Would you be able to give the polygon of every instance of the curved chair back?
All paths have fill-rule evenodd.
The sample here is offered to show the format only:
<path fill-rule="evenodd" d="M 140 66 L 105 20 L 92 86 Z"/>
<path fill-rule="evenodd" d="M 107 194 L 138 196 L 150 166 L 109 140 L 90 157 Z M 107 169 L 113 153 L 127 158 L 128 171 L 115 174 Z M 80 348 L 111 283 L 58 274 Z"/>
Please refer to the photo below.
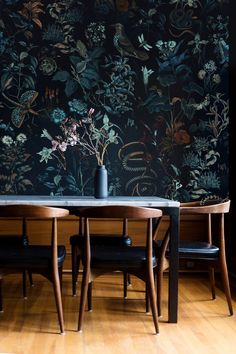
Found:
<path fill-rule="evenodd" d="M 113 218 L 130 219 L 134 218 L 135 219 L 139 219 L 158 218 L 162 216 L 162 211 L 158 209 L 141 207 L 127 206 L 114 205 L 112 206 L 101 206 L 97 207 L 87 208 L 81 211 L 80 215 L 83 217 L 88 218 Z"/>
<path fill-rule="evenodd" d="M 230 199 L 226 201 L 217 203 L 214 202 L 205 204 L 201 204 L 201 202 L 193 202 L 181 203 L 180 206 L 180 214 L 183 215 L 205 214 L 219 214 L 223 213 L 224 214 L 229 212 L 230 208 Z"/>
<path fill-rule="evenodd" d="M 10 217 L 31 218 L 57 218 L 67 216 L 69 213 L 69 211 L 65 209 L 44 206 L 32 205 L 1 205 L 0 208 L 0 217 Z"/>

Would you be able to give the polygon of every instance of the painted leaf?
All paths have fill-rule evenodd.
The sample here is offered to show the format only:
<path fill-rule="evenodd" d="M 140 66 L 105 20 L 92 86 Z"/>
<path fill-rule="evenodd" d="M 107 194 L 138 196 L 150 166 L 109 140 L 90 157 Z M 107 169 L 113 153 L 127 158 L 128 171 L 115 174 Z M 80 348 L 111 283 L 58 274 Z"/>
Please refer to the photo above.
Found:
<path fill-rule="evenodd" d="M 21 107 L 17 107 L 12 111 L 11 116 L 11 120 L 14 125 L 18 128 L 21 126 L 24 120 L 24 119 L 26 112 L 27 111 L 24 111 Z"/>
<path fill-rule="evenodd" d="M 86 61 L 82 61 L 76 64 L 76 69 L 77 73 L 79 73 L 83 72 L 86 68 L 87 63 Z"/>
<path fill-rule="evenodd" d="M 29 91 L 24 92 L 21 96 L 19 100 L 20 103 L 23 104 L 30 104 L 28 105 L 32 104 L 37 97 L 38 96 L 38 92 L 33 90 L 29 90 Z"/>
<path fill-rule="evenodd" d="M 67 81 L 70 77 L 70 76 L 69 72 L 65 71 L 58 71 L 53 77 L 53 81 L 59 81 L 63 82 Z"/>
<path fill-rule="evenodd" d="M 71 79 L 67 81 L 66 80 L 66 85 L 65 90 L 66 96 L 69 97 L 74 94 L 77 90 L 78 88 L 78 84 L 75 80 Z"/>

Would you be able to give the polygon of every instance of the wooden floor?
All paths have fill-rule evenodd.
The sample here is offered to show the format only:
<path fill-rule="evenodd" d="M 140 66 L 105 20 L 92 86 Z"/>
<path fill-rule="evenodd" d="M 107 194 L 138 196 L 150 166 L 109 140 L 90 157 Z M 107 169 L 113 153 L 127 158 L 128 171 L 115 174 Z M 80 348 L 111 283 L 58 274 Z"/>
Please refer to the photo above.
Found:
<path fill-rule="evenodd" d="M 179 319 L 178 324 L 167 324 L 167 279 L 165 279 L 165 293 L 163 307 L 163 317 L 160 321 L 160 335 L 154 335 L 154 329 L 151 315 L 145 313 L 144 295 L 142 282 L 132 277 L 132 285 L 129 289 L 128 300 L 124 301 L 122 297 L 122 277 L 117 274 L 113 276 L 107 275 L 97 279 L 94 287 L 93 306 L 93 312 L 86 312 L 83 333 L 76 333 L 79 297 L 71 297 L 71 281 L 69 275 L 65 275 L 63 281 L 63 294 L 66 334 L 65 336 L 58 334 L 58 325 L 52 288 L 49 282 L 38 276 L 34 276 L 35 286 L 29 289 L 28 299 L 24 300 L 21 296 L 21 280 L 13 274 L 4 278 L 4 313 L 0 314 L 0 353 L 29 354 L 135 354 L 143 353 L 157 354 L 236 354 L 236 314 L 229 318 L 225 298 L 219 289 L 217 293 L 217 299 L 212 302 L 207 285 L 209 283 L 203 278 L 195 278 L 187 276 L 180 276 Z M 234 300 L 234 309 L 236 312 L 236 304 Z"/>

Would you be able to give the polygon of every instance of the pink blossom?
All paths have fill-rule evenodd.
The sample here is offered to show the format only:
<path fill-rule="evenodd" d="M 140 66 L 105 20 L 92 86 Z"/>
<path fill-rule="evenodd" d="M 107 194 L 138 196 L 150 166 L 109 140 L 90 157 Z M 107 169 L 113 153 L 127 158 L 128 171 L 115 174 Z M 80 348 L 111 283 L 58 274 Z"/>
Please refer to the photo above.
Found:
<path fill-rule="evenodd" d="M 63 142 L 60 144 L 59 145 L 59 149 L 63 152 L 65 152 L 67 148 L 67 143 Z"/>
<path fill-rule="evenodd" d="M 71 129 L 74 133 L 76 131 L 77 125 L 78 124 L 74 123 L 71 125 Z"/>
<path fill-rule="evenodd" d="M 55 151 L 56 150 L 59 143 L 57 142 L 59 141 L 53 140 L 51 141 L 52 145 L 52 151 Z"/>
<path fill-rule="evenodd" d="M 89 109 L 88 115 L 89 117 L 94 113 L 95 109 L 94 108 L 90 108 L 90 111 Z"/>
<path fill-rule="evenodd" d="M 77 140 L 78 140 L 77 136 L 73 134 L 73 136 L 72 134 L 68 140 L 69 141 L 71 146 L 73 146 L 77 144 Z"/>

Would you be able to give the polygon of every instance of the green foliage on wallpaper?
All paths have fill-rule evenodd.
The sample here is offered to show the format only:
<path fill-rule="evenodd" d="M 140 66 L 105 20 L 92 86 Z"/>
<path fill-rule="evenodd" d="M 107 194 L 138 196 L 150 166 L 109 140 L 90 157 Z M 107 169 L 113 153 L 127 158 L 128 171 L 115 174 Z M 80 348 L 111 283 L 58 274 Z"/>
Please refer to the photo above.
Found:
<path fill-rule="evenodd" d="M 228 130 L 229 120 L 228 93 L 228 2 L 221 0 L 72 0 L 51 1 L 29 0 L 0 0 L 0 155 L 1 161 L 0 194 L 93 195 L 93 175 L 100 156 L 109 171 L 109 195 L 157 195 L 182 201 L 205 198 L 214 195 L 225 198 L 228 194 Z"/>

